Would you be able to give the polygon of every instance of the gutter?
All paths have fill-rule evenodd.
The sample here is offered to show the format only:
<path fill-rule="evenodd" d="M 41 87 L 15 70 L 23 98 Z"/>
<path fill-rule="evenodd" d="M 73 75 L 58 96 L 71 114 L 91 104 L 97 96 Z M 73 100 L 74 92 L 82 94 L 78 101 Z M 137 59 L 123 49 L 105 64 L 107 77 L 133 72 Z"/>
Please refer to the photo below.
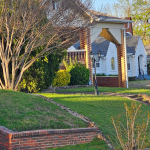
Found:
<path fill-rule="evenodd" d="M 95 21 L 97 22 L 99 22 L 103 23 L 101 22 L 106 23 L 113 23 L 120 24 L 129 23 L 133 23 L 133 21 L 120 19 L 108 19 L 100 18 L 96 18 Z"/>
<path fill-rule="evenodd" d="M 124 32 L 124 41 L 125 45 L 124 43 L 125 53 L 125 61 L 126 75 L 126 80 L 127 88 L 129 88 L 128 83 L 128 74 L 127 61 L 127 53 L 126 40 L 126 29 L 130 28 L 129 27 L 129 21 L 128 24 L 127 28 L 122 28 L 122 29 Z"/>

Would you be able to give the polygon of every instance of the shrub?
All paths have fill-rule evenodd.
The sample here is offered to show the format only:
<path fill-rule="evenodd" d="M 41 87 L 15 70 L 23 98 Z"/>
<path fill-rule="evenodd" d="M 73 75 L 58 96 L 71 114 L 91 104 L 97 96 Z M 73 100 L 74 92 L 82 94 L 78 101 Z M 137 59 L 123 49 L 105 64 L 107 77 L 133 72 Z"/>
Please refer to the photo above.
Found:
<path fill-rule="evenodd" d="M 131 107 L 128 107 L 126 103 L 124 104 L 126 111 L 126 115 L 125 113 L 126 121 L 126 127 L 120 120 L 120 114 L 119 117 L 116 119 L 115 119 L 112 117 L 113 124 L 115 128 L 117 136 L 118 139 L 120 144 L 116 144 L 117 142 L 114 144 L 113 142 L 115 149 L 130 150 L 139 150 L 144 149 L 149 145 L 149 141 L 146 140 L 148 125 L 150 118 L 149 112 L 148 114 L 148 118 L 146 119 L 142 119 L 146 117 L 142 116 L 140 116 L 141 111 L 139 110 L 141 106 L 141 103 L 138 107 L 136 103 L 131 103 Z"/>
<path fill-rule="evenodd" d="M 64 70 L 61 70 L 57 72 L 56 75 L 56 76 L 54 80 L 52 85 L 54 86 L 52 87 L 66 86 L 70 83 L 70 73 L 68 71 Z"/>
<path fill-rule="evenodd" d="M 78 63 L 75 57 L 75 60 L 73 60 L 70 58 L 69 57 L 69 61 L 67 61 L 63 60 L 63 63 L 67 71 L 70 72 L 72 68 L 74 68 L 77 63 Z"/>
<path fill-rule="evenodd" d="M 32 67 L 28 69 L 24 74 L 22 78 L 22 80 L 18 87 L 18 90 L 20 90 L 24 92 L 37 92 L 41 90 L 45 84 L 44 75 L 43 69 L 41 67 L 37 69 L 36 67 L 35 69 Z"/>
<path fill-rule="evenodd" d="M 96 74 L 96 76 L 108 76 L 104 73 L 100 73 L 102 74 L 98 73 L 100 74 Z M 95 76 L 95 74 L 92 75 Z"/>
<path fill-rule="evenodd" d="M 71 77 L 70 80 L 70 85 L 87 85 L 89 81 L 90 72 L 89 69 L 87 69 L 84 65 L 77 63 L 79 64 L 74 65 L 76 66 L 70 70 Z"/>
<path fill-rule="evenodd" d="M 51 85 L 55 77 L 55 71 L 56 73 L 59 69 L 59 63 L 60 63 L 63 56 L 64 55 L 60 56 L 55 54 L 51 54 L 49 55 L 41 58 L 36 61 L 29 69 L 25 71 L 23 75 L 22 80 L 18 87 L 18 90 L 25 92 L 37 92 L 47 88 Z"/>

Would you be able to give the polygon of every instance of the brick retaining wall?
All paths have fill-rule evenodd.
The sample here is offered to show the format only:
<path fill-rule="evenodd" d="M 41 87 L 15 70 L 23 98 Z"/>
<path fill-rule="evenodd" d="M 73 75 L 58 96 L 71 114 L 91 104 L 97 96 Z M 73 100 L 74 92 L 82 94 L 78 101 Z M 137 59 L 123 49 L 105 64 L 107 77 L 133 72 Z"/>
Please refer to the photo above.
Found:
<path fill-rule="evenodd" d="M 3 127 L 0 127 L 0 150 L 36 150 L 40 149 L 41 150 L 45 150 L 48 148 L 53 147 L 61 147 L 67 145 L 73 145 L 77 144 L 86 143 L 90 142 L 97 136 L 98 128 L 87 128 L 69 129 L 65 129 L 47 130 L 43 130 L 29 131 L 17 132 L 13 132 Z"/>
<path fill-rule="evenodd" d="M 97 80 L 98 86 L 107 87 L 119 87 L 118 76 L 97 76 Z M 95 82 L 94 78 L 93 79 Z"/>

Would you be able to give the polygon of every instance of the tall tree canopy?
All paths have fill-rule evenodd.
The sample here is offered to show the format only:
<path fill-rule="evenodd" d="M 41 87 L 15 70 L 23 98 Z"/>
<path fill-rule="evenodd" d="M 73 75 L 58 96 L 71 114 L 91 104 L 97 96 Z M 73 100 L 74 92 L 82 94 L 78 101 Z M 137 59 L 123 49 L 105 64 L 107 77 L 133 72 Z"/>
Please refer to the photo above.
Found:
<path fill-rule="evenodd" d="M 54 52 L 60 53 L 58 47 L 62 47 L 64 48 L 68 47 L 78 34 L 79 30 L 83 27 L 88 26 L 89 20 L 84 18 L 84 23 L 81 14 L 84 12 L 79 9 L 81 0 L 59 0 L 58 2 L 53 0 L 0 0 L 0 58 L 2 70 L 2 73 L 0 77 L 0 88 L 17 90 L 19 84 L 21 80 L 23 74 L 38 58 L 43 57 Z M 86 0 L 86 7 L 88 7 L 89 3 L 88 4 Z M 57 8 L 55 6 L 57 2 Z M 36 52 L 38 48 L 38 53 Z"/>
<path fill-rule="evenodd" d="M 148 45 L 149 44 L 150 28 L 150 1 L 148 0 L 138 0 L 133 4 L 134 10 L 131 16 L 132 16 L 134 23 L 133 30 L 134 28 L 134 34 L 136 35 L 140 35 L 142 38 L 145 45 Z"/>
<path fill-rule="evenodd" d="M 109 4 L 101 7 L 102 12 L 119 17 L 125 18 L 126 17 L 132 17 L 133 22 L 134 21 L 133 25 L 133 29 L 134 35 L 140 35 L 142 38 L 145 45 L 149 44 L 150 24 L 150 1 L 148 0 L 118 0 L 118 2 L 113 4 L 111 7 Z"/>

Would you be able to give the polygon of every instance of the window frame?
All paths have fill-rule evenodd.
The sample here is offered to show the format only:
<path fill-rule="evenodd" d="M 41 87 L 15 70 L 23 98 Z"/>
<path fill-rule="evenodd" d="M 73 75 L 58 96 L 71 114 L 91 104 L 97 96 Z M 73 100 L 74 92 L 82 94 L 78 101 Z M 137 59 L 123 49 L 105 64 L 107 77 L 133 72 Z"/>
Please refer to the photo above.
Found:
<path fill-rule="evenodd" d="M 131 59 L 128 55 L 127 57 L 127 70 L 130 71 L 131 71 Z M 128 66 L 129 64 L 129 68 Z"/>
<path fill-rule="evenodd" d="M 115 71 L 115 58 L 113 57 L 111 58 L 111 69 L 112 71 Z M 113 62 L 112 62 L 113 59 Z M 114 63 L 112 64 L 112 63 Z"/>

